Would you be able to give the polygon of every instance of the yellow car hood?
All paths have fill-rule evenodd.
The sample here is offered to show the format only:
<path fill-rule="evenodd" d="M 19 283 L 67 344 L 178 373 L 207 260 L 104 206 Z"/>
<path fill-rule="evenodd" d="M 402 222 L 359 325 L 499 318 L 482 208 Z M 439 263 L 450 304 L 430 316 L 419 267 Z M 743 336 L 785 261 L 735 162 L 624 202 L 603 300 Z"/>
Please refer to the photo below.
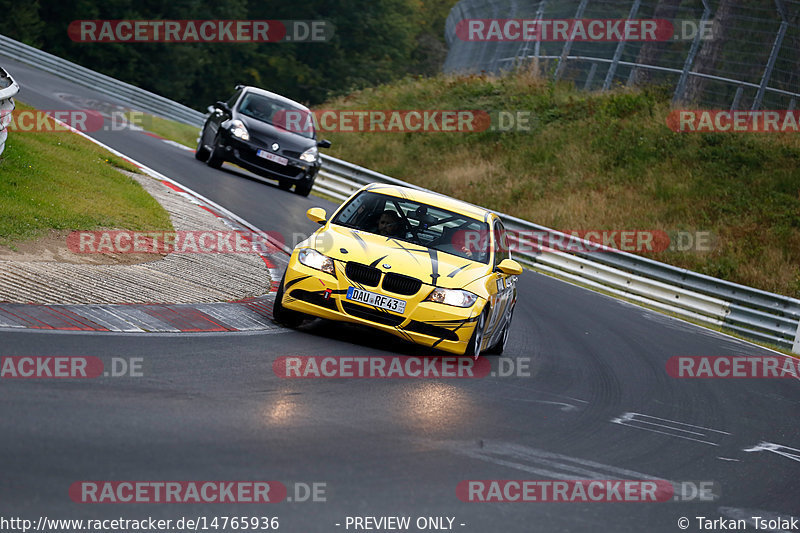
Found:
<path fill-rule="evenodd" d="M 351 261 L 374 266 L 385 272 L 392 272 L 418 278 L 424 283 L 446 288 L 463 288 L 476 279 L 489 273 L 489 265 L 431 249 L 389 237 L 339 226 L 329 226 L 311 238 L 311 245 L 321 252 L 333 258 L 344 262 Z M 383 264 L 388 264 L 392 268 L 385 268 Z"/>

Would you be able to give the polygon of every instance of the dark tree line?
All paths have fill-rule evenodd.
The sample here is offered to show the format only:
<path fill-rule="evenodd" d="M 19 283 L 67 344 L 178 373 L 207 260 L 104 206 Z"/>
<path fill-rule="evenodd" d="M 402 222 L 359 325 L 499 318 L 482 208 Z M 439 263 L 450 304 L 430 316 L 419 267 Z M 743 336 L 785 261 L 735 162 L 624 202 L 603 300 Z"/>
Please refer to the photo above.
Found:
<path fill-rule="evenodd" d="M 355 89 L 387 82 L 406 75 L 428 75 L 437 74 L 446 53 L 443 36 L 445 19 L 455 0 L 274 0 L 267 2 L 260 0 L 73 0 L 40 0 L 28 3 L 11 0 L 0 0 L 0 33 L 140 87 L 200 109 L 231 92 L 234 85 L 240 83 L 257 85 L 301 101 L 317 105 L 327 97 Z M 132 19 L 136 20 L 211 19 L 327 20 L 336 28 L 333 38 L 325 43 L 261 43 L 257 44 L 197 43 L 77 43 L 69 38 L 67 31 L 70 22 L 85 19 Z"/>

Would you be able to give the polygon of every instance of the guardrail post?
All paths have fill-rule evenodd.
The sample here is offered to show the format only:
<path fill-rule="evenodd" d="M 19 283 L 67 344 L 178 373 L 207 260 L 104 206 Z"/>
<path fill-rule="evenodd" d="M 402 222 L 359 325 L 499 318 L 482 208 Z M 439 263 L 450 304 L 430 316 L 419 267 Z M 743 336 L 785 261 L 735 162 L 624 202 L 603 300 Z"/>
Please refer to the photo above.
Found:
<path fill-rule="evenodd" d="M 610 87 L 616 72 L 617 67 L 627 41 L 621 40 L 617 46 L 610 66 L 605 79 L 602 89 L 603 91 L 607 91 Z M 636 15 L 641 4 L 641 0 L 635 0 L 628 15 L 629 20 L 633 19 Z"/>
<path fill-rule="evenodd" d="M 798 322 L 798 327 L 795 336 L 793 344 L 792 351 L 793 353 L 800 354 L 800 322 Z"/>
<path fill-rule="evenodd" d="M 566 61 L 572 46 L 574 32 L 571 32 L 570 36 L 563 48 L 561 56 L 554 75 L 554 80 L 558 81 L 563 73 Z M 574 19 L 581 19 L 588 3 L 588 0 L 581 0 L 576 12 Z"/>
<path fill-rule="evenodd" d="M 752 106 L 751 110 L 755 111 L 760 108 L 764 94 L 777 58 L 781 46 L 788 27 L 788 23 L 784 4 L 782 0 L 775 0 L 778 11 L 782 18 L 782 22 L 775 39 L 766 68 L 762 77 L 760 85 Z"/>

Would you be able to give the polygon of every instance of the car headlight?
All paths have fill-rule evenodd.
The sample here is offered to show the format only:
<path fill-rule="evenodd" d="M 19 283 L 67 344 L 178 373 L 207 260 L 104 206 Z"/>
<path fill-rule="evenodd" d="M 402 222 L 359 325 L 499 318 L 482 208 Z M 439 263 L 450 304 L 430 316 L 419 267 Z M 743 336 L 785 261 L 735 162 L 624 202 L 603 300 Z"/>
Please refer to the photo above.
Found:
<path fill-rule="evenodd" d="M 463 308 L 472 306 L 477 300 L 478 296 L 475 294 L 468 291 L 457 289 L 450 289 L 440 288 L 436 287 L 425 300 Z"/>
<path fill-rule="evenodd" d="M 318 155 L 318 150 L 316 146 L 310 148 L 304 152 L 300 155 L 300 159 L 307 162 L 312 163 L 316 162 Z"/>
<path fill-rule="evenodd" d="M 322 271 L 332 275 L 335 273 L 333 260 L 329 257 L 322 254 L 311 248 L 304 248 L 298 252 L 298 259 L 300 263 L 308 267 Z"/>
<path fill-rule="evenodd" d="M 244 124 L 241 120 L 232 120 L 229 125 L 229 129 L 232 135 L 238 138 L 246 141 L 250 139 L 249 134 Z"/>

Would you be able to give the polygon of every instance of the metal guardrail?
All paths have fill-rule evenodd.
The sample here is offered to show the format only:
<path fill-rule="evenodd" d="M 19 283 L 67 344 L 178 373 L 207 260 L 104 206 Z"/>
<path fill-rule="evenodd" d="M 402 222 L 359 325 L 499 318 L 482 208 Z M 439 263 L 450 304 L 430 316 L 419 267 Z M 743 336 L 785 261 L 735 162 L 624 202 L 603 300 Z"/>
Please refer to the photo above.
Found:
<path fill-rule="evenodd" d="M 740 285 L 609 248 L 601 252 L 563 252 L 542 247 L 524 238 L 534 232 L 546 235 L 549 243 L 557 238 L 582 244 L 591 251 L 598 245 L 499 212 L 513 236 L 522 235 L 515 257 L 530 267 L 664 311 L 711 326 L 722 326 L 746 337 L 788 348 L 800 355 L 800 300 Z M 199 127 L 203 124 L 204 115 L 177 103 L 92 71 L 0 35 L 0 56 L 7 55 L 58 75 L 85 87 L 103 92 L 126 104 L 167 118 Z M 322 155 L 323 165 L 313 190 L 342 201 L 365 184 L 375 182 L 388 183 L 425 190 L 420 187 L 334 157 Z M 25 53 L 17 57 L 18 50 Z"/>
<path fill-rule="evenodd" d="M 0 68 L 0 154 L 4 153 L 5 144 L 8 134 L 7 126 L 9 125 L 12 119 L 12 113 L 15 108 L 13 97 L 19 92 L 19 86 L 15 80 L 2 68 Z"/>
<path fill-rule="evenodd" d="M 132 108 L 150 113 L 161 117 L 199 126 L 203 124 L 204 117 L 202 113 L 181 104 L 102 74 L 74 63 L 52 55 L 0 34 L 0 56 L 6 56 L 17 61 L 34 66 L 38 69 L 66 79 L 77 84 L 87 87 L 121 102 Z"/>

